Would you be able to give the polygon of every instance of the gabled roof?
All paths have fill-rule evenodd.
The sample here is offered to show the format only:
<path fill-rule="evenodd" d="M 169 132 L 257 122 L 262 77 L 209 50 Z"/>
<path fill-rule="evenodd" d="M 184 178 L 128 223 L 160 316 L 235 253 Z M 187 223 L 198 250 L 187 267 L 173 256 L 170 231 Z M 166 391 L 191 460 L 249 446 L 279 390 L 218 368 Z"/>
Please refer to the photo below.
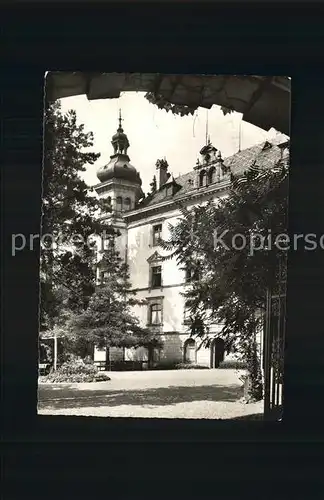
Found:
<path fill-rule="evenodd" d="M 268 140 L 241 151 L 231 156 L 224 159 L 224 166 L 229 168 L 234 175 L 239 175 L 243 173 L 256 163 L 259 167 L 267 169 L 272 167 L 280 160 L 282 152 L 282 146 L 287 144 L 290 140 L 282 136 L 274 139 Z M 165 191 L 162 186 L 155 194 L 147 197 L 137 208 L 139 210 L 142 208 L 154 205 L 166 201 L 176 201 L 184 196 L 192 194 L 198 191 L 194 186 L 194 180 L 197 173 L 193 170 L 176 178 L 175 181 L 181 188 L 173 195 L 165 196 Z M 210 189 L 210 185 L 206 188 L 199 188 L 199 193 L 203 194 L 206 190 Z M 217 187 L 217 183 L 214 183 L 215 187 Z"/>
<path fill-rule="evenodd" d="M 158 251 L 155 251 L 147 260 L 148 264 L 149 263 L 162 260 L 162 256 L 160 255 Z"/>

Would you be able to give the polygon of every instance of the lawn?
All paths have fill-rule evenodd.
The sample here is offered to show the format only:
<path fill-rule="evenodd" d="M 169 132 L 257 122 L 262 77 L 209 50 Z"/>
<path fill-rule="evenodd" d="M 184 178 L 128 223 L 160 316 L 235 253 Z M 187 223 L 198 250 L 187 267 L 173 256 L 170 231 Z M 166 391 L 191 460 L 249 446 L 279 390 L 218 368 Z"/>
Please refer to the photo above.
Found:
<path fill-rule="evenodd" d="M 239 379 L 241 371 L 226 369 L 214 370 L 180 370 L 158 371 L 124 372 L 109 372 L 111 380 L 106 382 L 71 384 L 45 384 L 39 383 L 38 413 L 45 415 L 73 415 L 111 417 L 126 417 L 159 418 L 226 419 L 260 415 L 263 410 L 263 402 L 246 404 L 241 401 L 243 394 L 242 384 Z"/>

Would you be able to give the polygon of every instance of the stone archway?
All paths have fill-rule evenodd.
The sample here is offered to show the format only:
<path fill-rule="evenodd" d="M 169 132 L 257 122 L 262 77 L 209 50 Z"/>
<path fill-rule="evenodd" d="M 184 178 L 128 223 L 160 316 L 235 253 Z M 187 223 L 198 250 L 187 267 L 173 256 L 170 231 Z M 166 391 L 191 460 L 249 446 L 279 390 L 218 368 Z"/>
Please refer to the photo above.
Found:
<path fill-rule="evenodd" d="M 142 73 L 102 73 L 51 71 L 46 74 L 48 99 L 52 101 L 66 97 L 86 94 L 88 100 L 99 99 L 118 98 L 121 92 L 135 91 L 148 92 L 154 92 L 162 97 L 167 103 L 188 106 L 196 110 L 199 106 L 210 109 L 214 104 L 243 114 L 243 120 L 263 129 L 268 130 L 272 127 L 284 134 L 290 135 L 290 109 L 291 81 L 289 77 L 279 76 L 235 75 L 189 75 Z"/>
<path fill-rule="evenodd" d="M 225 353 L 225 344 L 223 339 L 219 338 L 215 338 L 211 343 L 210 350 L 210 368 L 218 368 L 220 364 L 224 359 Z"/>

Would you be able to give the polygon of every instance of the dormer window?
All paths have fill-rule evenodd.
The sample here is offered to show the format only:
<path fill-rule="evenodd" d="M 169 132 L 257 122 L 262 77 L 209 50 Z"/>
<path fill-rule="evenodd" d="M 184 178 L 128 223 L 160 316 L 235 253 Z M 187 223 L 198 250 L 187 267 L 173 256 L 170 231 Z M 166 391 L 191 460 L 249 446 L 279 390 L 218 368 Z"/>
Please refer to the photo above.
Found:
<path fill-rule="evenodd" d="M 177 184 L 177 183 L 172 175 L 172 177 L 171 180 L 166 183 L 163 187 L 164 191 L 164 195 L 167 197 L 168 196 L 172 196 L 176 194 L 181 188 L 181 185 Z"/>

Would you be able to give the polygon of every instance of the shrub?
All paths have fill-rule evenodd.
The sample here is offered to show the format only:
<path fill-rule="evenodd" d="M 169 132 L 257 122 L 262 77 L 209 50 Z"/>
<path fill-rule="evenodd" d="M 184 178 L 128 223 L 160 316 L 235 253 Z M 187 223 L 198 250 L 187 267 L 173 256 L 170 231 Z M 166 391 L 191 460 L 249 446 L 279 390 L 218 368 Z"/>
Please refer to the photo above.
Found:
<path fill-rule="evenodd" d="M 175 370 L 178 363 L 175 361 L 162 361 L 158 363 L 152 368 L 155 370 Z"/>
<path fill-rule="evenodd" d="M 45 382 L 68 382 L 72 383 L 85 382 L 92 382 L 96 380 L 97 368 L 94 364 L 86 363 L 80 359 L 72 358 L 72 359 L 62 364 L 56 371 L 52 370 L 43 380 Z"/>
<path fill-rule="evenodd" d="M 241 360 L 227 360 L 222 362 L 221 361 L 219 368 L 224 369 L 246 369 L 247 367 L 247 363 Z"/>
<path fill-rule="evenodd" d="M 159 363 L 152 369 L 159 370 L 166 370 L 185 369 L 209 369 L 209 367 L 207 366 L 191 363 L 180 363 L 176 361 L 163 361 Z"/>
<path fill-rule="evenodd" d="M 201 365 L 193 363 L 179 363 L 174 367 L 177 369 L 209 369 L 209 367 L 205 365 Z"/>
<path fill-rule="evenodd" d="M 102 372 L 98 372 L 95 376 L 95 381 L 98 382 L 111 380 L 109 376 L 106 373 Z"/>

